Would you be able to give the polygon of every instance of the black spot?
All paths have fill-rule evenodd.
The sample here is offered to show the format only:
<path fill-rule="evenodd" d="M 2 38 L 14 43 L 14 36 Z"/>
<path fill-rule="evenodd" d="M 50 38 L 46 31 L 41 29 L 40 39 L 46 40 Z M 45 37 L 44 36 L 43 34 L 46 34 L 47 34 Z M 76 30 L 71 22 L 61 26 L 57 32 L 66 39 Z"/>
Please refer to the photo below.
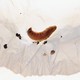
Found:
<path fill-rule="evenodd" d="M 62 39 L 62 36 L 61 37 Z"/>
<path fill-rule="evenodd" d="M 7 44 L 4 44 L 4 48 L 7 49 Z"/>
<path fill-rule="evenodd" d="M 40 42 L 37 42 L 37 46 L 39 43 Z"/>
<path fill-rule="evenodd" d="M 38 46 L 39 42 L 39 41 L 35 42 L 32 43 L 36 43 Z"/>
<path fill-rule="evenodd" d="M 21 36 L 19 36 L 19 39 L 21 39 Z"/>
<path fill-rule="evenodd" d="M 45 40 L 43 44 L 46 44 L 48 42 L 46 41 Z"/>
<path fill-rule="evenodd" d="M 20 39 L 21 39 L 21 35 L 17 33 L 16 32 L 16 36 Z"/>
<path fill-rule="evenodd" d="M 20 14 L 22 14 L 21 12 Z"/>
<path fill-rule="evenodd" d="M 52 55 L 56 52 L 54 50 L 51 50 L 50 54 Z"/>
<path fill-rule="evenodd" d="M 20 36 L 17 32 L 16 35 L 17 37 Z"/>

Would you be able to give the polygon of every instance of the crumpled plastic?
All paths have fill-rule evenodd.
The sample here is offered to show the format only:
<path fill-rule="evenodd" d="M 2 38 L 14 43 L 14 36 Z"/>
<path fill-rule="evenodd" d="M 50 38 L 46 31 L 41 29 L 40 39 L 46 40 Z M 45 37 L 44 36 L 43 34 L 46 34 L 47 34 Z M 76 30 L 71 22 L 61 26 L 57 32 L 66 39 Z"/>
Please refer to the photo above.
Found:
<path fill-rule="evenodd" d="M 1 3 L 6 4 L 3 10 L 1 10 L 5 13 L 0 13 L 0 18 L 1 16 L 0 23 L 0 67 L 5 67 L 9 69 L 18 74 L 21 74 L 25 76 L 32 75 L 53 75 L 60 74 L 67 75 L 79 72 L 80 70 L 80 50 L 80 26 L 76 26 L 74 27 L 66 26 L 61 28 L 60 29 L 58 25 L 57 27 L 58 27 L 57 29 L 51 36 L 47 41 L 49 41 L 44 45 L 42 41 L 41 43 L 37 45 L 32 43 L 32 40 L 30 40 L 26 32 L 29 27 L 32 26 L 33 28 L 42 29 L 44 25 L 46 29 L 47 26 L 54 25 L 50 20 L 46 21 L 45 22 L 46 18 L 42 18 L 42 17 L 37 15 L 36 13 L 30 14 L 28 14 L 32 12 L 26 13 L 25 9 L 26 10 L 25 6 L 28 6 L 26 5 L 22 7 L 20 5 L 13 5 L 11 4 L 15 4 L 10 2 L 10 0 L 4 2 L 4 0 L 2 0 L 0 4 L 1 6 Z M 17 36 L 16 38 L 16 33 L 18 33 L 21 35 L 21 39 L 20 40 Z M 5 44 L 7 44 L 7 48 L 5 50 L 4 45 Z M 53 50 L 56 52 L 53 54 L 51 54 L 52 49 Z M 15 8 L 15 6 L 17 7 L 18 6 L 18 8 Z M 20 8 L 21 10 L 17 9 Z M 24 0 L 24 4 L 25 2 L 25 0 Z M 15 3 L 17 3 L 16 1 Z M 47 19 L 49 19 L 48 17 Z M 21 11 L 23 12 L 20 12 Z"/>

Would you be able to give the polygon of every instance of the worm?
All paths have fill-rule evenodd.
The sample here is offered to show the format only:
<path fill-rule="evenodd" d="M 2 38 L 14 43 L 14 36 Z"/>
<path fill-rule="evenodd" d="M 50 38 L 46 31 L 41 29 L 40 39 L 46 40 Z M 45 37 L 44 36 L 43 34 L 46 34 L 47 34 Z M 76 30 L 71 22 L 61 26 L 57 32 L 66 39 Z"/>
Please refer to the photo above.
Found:
<path fill-rule="evenodd" d="M 37 32 L 33 31 L 31 27 L 27 30 L 27 33 L 28 35 L 32 40 L 39 41 L 39 42 L 45 40 L 50 37 L 50 36 L 57 28 L 57 26 L 49 26 L 49 27 L 45 29 L 45 30 L 41 32 Z"/>

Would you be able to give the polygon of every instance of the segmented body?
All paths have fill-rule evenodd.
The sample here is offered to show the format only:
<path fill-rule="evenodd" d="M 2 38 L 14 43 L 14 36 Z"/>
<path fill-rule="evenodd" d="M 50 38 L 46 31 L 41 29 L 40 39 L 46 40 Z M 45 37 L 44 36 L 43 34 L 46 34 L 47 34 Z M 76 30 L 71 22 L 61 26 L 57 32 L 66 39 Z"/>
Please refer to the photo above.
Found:
<path fill-rule="evenodd" d="M 45 40 L 50 37 L 50 35 L 58 28 L 55 26 L 51 26 L 47 28 L 43 31 L 41 32 L 36 32 L 31 29 L 33 28 L 29 28 L 27 32 L 28 35 L 32 40 L 39 41 Z"/>

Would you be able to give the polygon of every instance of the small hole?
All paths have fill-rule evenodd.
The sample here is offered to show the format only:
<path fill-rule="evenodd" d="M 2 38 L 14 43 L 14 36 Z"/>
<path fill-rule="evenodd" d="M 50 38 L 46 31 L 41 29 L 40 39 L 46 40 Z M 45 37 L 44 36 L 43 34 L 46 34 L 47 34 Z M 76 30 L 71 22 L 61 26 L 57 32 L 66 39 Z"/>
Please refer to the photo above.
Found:
<path fill-rule="evenodd" d="M 17 32 L 16 34 L 17 38 L 19 35 Z"/>
<path fill-rule="evenodd" d="M 20 39 L 21 39 L 21 35 L 17 33 L 16 32 L 16 36 Z"/>
<path fill-rule="evenodd" d="M 4 48 L 7 49 L 7 44 L 6 45 L 5 43 Z"/>
<path fill-rule="evenodd" d="M 54 49 L 53 51 L 52 49 L 50 54 L 53 55 L 55 53 Z"/>
<path fill-rule="evenodd" d="M 46 41 L 45 40 L 43 44 L 46 44 L 48 42 Z"/>
<path fill-rule="evenodd" d="M 39 42 L 39 41 L 35 42 L 32 43 L 36 43 L 38 46 Z"/>
<path fill-rule="evenodd" d="M 39 43 L 40 42 L 37 42 L 37 46 Z"/>
<path fill-rule="evenodd" d="M 19 39 L 21 39 L 21 36 L 19 36 Z"/>
<path fill-rule="evenodd" d="M 61 37 L 62 39 L 62 36 Z"/>

